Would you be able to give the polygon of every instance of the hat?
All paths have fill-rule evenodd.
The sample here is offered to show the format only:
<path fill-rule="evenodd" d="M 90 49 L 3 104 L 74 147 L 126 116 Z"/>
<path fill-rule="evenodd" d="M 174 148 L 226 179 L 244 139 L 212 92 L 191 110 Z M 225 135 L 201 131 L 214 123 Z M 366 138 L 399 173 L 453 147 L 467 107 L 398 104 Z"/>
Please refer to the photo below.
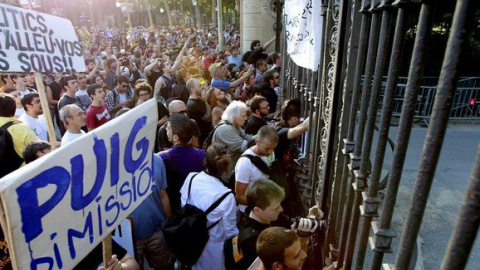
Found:
<path fill-rule="evenodd" d="M 212 64 L 211 64 L 208 70 L 209 70 L 210 73 L 213 78 L 214 76 L 214 75 L 216 68 L 217 68 L 224 65 L 224 63 L 222 62 L 217 62 Z"/>

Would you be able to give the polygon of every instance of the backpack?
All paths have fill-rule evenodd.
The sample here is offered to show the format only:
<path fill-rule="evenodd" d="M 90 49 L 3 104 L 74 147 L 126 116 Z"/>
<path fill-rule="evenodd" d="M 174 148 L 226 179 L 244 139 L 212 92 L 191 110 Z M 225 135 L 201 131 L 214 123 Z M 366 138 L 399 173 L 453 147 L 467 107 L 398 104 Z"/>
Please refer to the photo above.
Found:
<path fill-rule="evenodd" d="M 246 269 L 251 263 L 248 258 L 245 258 L 241 247 L 245 241 L 253 237 L 258 238 L 260 231 L 255 230 L 248 225 L 248 218 L 245 213 L 240 213 L 240 215 L 237 215 L 238 219 L 237 226 L 239 230 L 239 234 L 226 240 L 224 243 L 225 270 L 237 270 Z"/>
<path fill-rule="evenodd" d="M 207 215 L 211 212 L 232 192 L 229 191 L 224 194 L 217 200 L 205 211 L 204 211 L 189 203 L 191 187 L 194 179 L 198 174 L 195 174 L 191 179 L 189 184 L 187 201 L 184 207 L 176 212 L 166 220 L 162 228 L 163 235 L 167 245 L 178 261 L 187 266 L 195 265 L 202 253 L 209 239 L 209 230 L 218 224 L 221 221 L 219 220 L 207 227 Z"/>
<path fill-rule="evenodd" d="M 0 170 L 0 178 L 19 168 L 23 162 L 23 158 L 18 155 L 15 150 L 13 140 L 11 135 L 7 129 L 15 123 L 11 121 L 0 127 L 0 165 L 1 163 Z"/>
<path fill-rule="evenodd" d="M 286 197 L 288 197 L 290 190 L 286 176 L 283 169 L 278 161 L 273 162 L 270 167 L 258 156 L 251 155 L 247 154 L 244 154 L 240 157 L 245 157 L 249 159 L 253 165 L 257 168 L 263 173 L 269 176 L 269 179 L 273 181 L 285 190 Z"/>
<path fill-rule="evenodd" d="M 306 214 L 305 207 L 300 196 L 298 188 L 296 182 L 292 179 L 292 175 L 285 173 L 286 168 L 281 164 L 278 160 L 274 161 L 270 167 L 258 156 L 244 154 L 240 157 L 247 157 L 252 163 L 256 167 L 263 173 L 268 175 L 270 180 L 274 181 L 277 184 L 284 189 L 285 193 L 285 199 L 282 201 L 283 213 L 290 217 L 301 216 L 305 216 Z"/>
<path fill-rule="evenodd" d="M 230 125 L 232 125 L 231 124 L 227 122 L 223 122 L 221 123 L 220 123 L 216 126 L 215 127 L 208 135 L 205 140 L 202 146 L 203 149 L 206 150 L 212 144 L 213 136 L 218 127 L 225 124 Z"/>

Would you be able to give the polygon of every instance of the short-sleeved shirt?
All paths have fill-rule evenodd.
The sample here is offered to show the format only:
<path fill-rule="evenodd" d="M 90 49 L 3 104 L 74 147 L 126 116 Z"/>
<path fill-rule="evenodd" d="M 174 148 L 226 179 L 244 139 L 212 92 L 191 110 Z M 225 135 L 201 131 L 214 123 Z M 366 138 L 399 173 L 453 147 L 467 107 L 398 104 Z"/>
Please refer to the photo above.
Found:
<path fill-rule="evenodd" d="M 29 126 L 32 131 L 36 134 L 39 139 L 44 141 L 48 141 L 48 126 L 46 121 L 43 115 L 38 116 L 38 118 L 35 118 L 29 115 L 25 112 L 19 117 L 20 122 L 21 121 L 28 126 Z"/>
<path fill-rule="evenodd" d="M 187 175 L 192 172 L 202 172 L 205 168 L 203 161 L 205 154 L 204 150 L 188 146 L 176 146 L 159 154 L 163 160 L 166 168 L 167 174 L 168 187 L 167 191 L 170 199 L 172 210 L 179 209 L 180 207 L 180 189 L 184 182 Z"/>
<path fill-rule="evenodd" d="M 288 132 L 289 128 L 287 127 L 281 127 L 277 129 L 278 137 L 279 135 L 279 140 L 277 146 L 274 151 L 275 153 L 276 159 L 280 161 L 282 165 L 283 163 L 284 165 L 283 157 L 285 153 L 289 148 L 292 141 L 288 139 Z"/>
<path fill-rule="evenodd" d="M 154 154 L 154 174 L 155 188 L 152 192 L 132 213 L 135 223 L 135 233 L 137 238 L 142 239 L 147 238 L 160 229 L 162 224 L 166 218 L 163 210 L 159 194 L 161 190 L 167 189 L 167 184 L 166 173 L 164 163 L 158 154 Z"/>
<path fill-rule="evenodd" d="M 225 92 L 229 89 L 231 82 L 224 80 L 213 78 L 211 83 L 211 87 L 213 88 L 217 88 Z"/>
<path fill-rule="evenodd" d="M 247 134 L 251 134 L 253 135 L 257 134 L 258 130 L 262 127 L 267 124 L 263 118 L 260 118 L 256 116 L 253 114 L 251 114 L 248 119 L 246 126 L 245 131 Z"/>
<path fill-rule="evenodd" d="M 87 127 L 90 129 L 94 129 L 102 125 L 110 120 L 110 115 L 107 108 L 106 104 L 104 102 L 101 107 L 93 106 L 95 105 L 90 105 L 87 111 L 86 115 L 86 119 Z"/>
<path fill-rule="evenodd" d="M 75 104 L 79 106 L 80 107 L 79 101 L 75 98 L 73 98 L 65 94 L 60 98 L 60 99 L 58 103 L 58 108 L 59 110 L 65 106 L 71 104 Z"/>
<path fill-rule="evenodd" d="M 206 102 L 200 99 L 195 99 L 189 98 L 187 104 L 188 116 L 193 119 L 197 120 L 203 117 L 204 117 L 207 112 Z"/>
<path fill-rule="evenodd" d="M 251 183 L 260 179 L 268 179 L 268 175 L 262 172 L 253 164 L 249 158 L 245 157 L 240 157 L 237 162 L 235 168 L 235 181 L 241 183 L 248 185 Z M 242 155 L 246 155 L 259 156 L 254 152 L 253 152 L 251 148 L 245 151 Z M 267 156 L 260 156 L 260 158 L 267 164 L 269 164 Z M 238 205 L 239 210 L 243 212 L 245 211 L 246 205 Z"/>
<path fill-rule="evenodd" d="M 85 134 L 86 133 L 82 130 L 80 130 L 80 133 L 72 133 L 67 130 L 63 136 L 61 142 L 61 146 L 64 146 L 68 144 L 78 138 Z"/>

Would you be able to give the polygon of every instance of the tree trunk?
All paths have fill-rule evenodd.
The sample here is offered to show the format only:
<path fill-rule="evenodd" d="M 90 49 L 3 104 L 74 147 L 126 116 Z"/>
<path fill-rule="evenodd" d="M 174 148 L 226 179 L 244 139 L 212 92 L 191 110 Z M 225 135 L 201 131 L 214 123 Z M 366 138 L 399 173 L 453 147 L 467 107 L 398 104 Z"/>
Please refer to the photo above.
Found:
<path fill-rule="evenodd" d="M 211 14 L 212 18 L 211 17 L 212 21 L 212 25 L 213 27 L 217 27 L 217 22 L 215 6 L 216 6 L 216 0 L 211 0 L 212 12 Z"/>
<path fill-rule="evenodd" d="M 149 2 L 147 0 L 146 5 L 147 12 L 149 24 L 150 28 L 151 27 L 154 25 L 151 11 L 151 6 Z"/>
<path fill-rule="evenodd" d="M 163 0 L 164 6 L 165 4 L 165 9 L 166 9 L 165 11 L 167 14 L 168 21 L 169 25 L 169 27 L 172 27 L 173 26 L 172 22 L 171 13 L 170 15 L 170 10 L 167 0 Z"/>

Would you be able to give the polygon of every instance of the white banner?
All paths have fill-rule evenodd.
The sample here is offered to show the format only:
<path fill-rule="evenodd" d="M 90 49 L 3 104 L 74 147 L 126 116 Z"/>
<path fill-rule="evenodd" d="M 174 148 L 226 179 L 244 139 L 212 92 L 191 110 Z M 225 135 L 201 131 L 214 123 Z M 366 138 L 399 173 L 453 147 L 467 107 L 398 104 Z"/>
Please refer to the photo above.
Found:
<path fill-rule="evenodd" d="M 48 73 L 55 72 L 57 73 L 75 71 L 79 72 L 87 70 L 84 63 L 82 48 L 78 40 L 72 24 L 69 20 L 62 18 L 30 10 L 18 8 L 4 4 L 0 4 L 0 72 L 37 72 Z"/>
<path fill-rule="evenodd" d="M 9 247 L 14 269 L 71 269 L 80 261 L 109 233 L 124 219 L 150 194 L 155 182 L 153 178 L 153 151 L 157 119 L 157 105 L 155 100 L 151 100 L 90 132 L 68 144 L 2 178 L 0 182 L 0 219 Z"/>
<path fill-rule="evenodd" d="M 287 48 L 287 52 L 295 63 L 299 66 L 317 71 L 319 64 L 321 52 L 321 44 L 323 29 L 323 21 L 321 15 L 321 0 L 285 0 L 284 12 L 285 30 Z"/>

